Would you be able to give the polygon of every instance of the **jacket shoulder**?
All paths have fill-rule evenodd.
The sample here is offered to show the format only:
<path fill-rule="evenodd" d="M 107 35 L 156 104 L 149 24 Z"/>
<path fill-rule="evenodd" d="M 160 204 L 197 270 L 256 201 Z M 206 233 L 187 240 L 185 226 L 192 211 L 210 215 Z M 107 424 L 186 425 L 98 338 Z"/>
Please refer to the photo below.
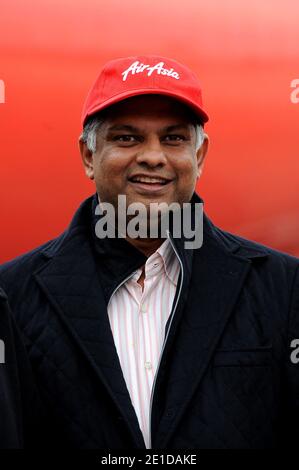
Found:
<path fill-rule="evenodd" d="M 61 235 L 42 244 L 30 251 L 16 257 L 0 265 L 0 284 L 8 294 L 9 286 L 13 285 L 15 286 L 21 282 L 22 282 L 43 264 L 46 262 L 47 258 L 46 254 L 64 238 L 65 231 Z"/>
<path fill-rule="evenodd" d="M 239 235 L 222 229 L 218 227 L 214 226 L 216 236 L 228 247 L 235 247 L 234 251 L 237 255 L 244 256 L 253 257 L 261 255 L 266 255 L 270 261 L 276 263 L 280 263 L 297 267 L 299 266 L 299 258 L 295 256 L 285 252 L 276 249 L 269 246 L 244 237 Z"/>
<path fill-rule="evenodd" d="M 92 204 L 95 199 L 95 195 L 92 195 L 81 203 L 81 204 L 74 214 L 70 224 L 61 234 L 34 249 L 11 260 L 1 265 L 0 266 L 0 285 L 4 288 L 9 299 L 21 291 L 25 292 L 27 283 L 31 277 L 31 275 L 46 264 L 50 258 L 58 254 L 66 243 L 86 230 L 87 222 L 89 219 L 90 209 Z"/>

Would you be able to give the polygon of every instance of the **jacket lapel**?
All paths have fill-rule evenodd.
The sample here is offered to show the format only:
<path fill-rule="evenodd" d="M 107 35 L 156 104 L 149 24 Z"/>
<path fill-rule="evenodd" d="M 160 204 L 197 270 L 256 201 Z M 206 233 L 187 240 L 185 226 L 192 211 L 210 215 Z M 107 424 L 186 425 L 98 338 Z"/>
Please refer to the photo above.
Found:
<path fill-rule="evenodd" d="M 171 326 L 162 358 L 157 378 L 153 401 L 152 434 L 154 438 L 152 447 L 165 448 L 186 408 L 190 403 L 195 390 L 200 384 L 235 305 L 250 268 L 253 259 L 268 256 L 262 251 L 252 252 L 246 256 L 239 256 L 234 253 L 240 248 L 238 243 L 232 243 L 229 250 L 224 246 L 213 227 L 212 223 L 204 215 L 204 235 L 202 247 L 194 251 L 192 267 L 192 274 L 188 287 L 188 295 L 183 291 Z M 163 410 L 160 409 L 161 393 L 165 399 Z M 182 257 L 187 256 L 182 253 Z M 171 351 L 174 340 L 175 343 Z"/>

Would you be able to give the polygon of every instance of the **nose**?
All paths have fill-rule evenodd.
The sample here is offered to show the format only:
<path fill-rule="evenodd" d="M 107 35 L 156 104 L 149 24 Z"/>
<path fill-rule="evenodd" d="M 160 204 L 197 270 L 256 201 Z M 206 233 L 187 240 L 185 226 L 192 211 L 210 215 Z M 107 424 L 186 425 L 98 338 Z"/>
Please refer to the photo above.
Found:
<path fill-rule="evenodd" d="M 159 138 L 154 138 L 145 143 L 142 149 L 140 149 L 136 157 L 136 162 L 140 164 L 145 164 L 151 167 L 162 166 L 167 163 L 167 159 L 161 144 Z"/>

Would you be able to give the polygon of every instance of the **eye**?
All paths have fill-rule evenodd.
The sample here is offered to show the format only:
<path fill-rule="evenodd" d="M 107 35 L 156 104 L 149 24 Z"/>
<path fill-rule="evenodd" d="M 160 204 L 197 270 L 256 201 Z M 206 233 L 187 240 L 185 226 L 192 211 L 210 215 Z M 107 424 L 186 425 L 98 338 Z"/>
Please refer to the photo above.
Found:
<path fill-rule="evenodd" d="M 168 142 L 178 143 L 186 140 L 186 137 L 183 135 L 173 134 L 169 134 L 165 136 L 164 139 L 165 140 Z"/>
<path fill-rule="evenodd" d="M 113 141 L 115 141 L 125 143 L 133 143 L 137 141 L 138 140 L 136 136 L 132 135 L 126 135 L 122 134 L 124 135 L 117 135 L 113 137 Z"/>

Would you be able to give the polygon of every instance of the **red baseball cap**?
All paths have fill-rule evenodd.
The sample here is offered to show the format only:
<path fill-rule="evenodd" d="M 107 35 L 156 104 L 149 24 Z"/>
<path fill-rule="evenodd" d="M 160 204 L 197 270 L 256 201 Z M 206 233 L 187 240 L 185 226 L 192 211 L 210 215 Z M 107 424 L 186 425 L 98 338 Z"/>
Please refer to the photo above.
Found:
<path fill-rule="evenodd" d="M 191 108 L 195 114 L 199 117 L 201 122 L 207 122 L 209 118 L 202 106 L 202 93 L 201 86 L 195 74 L 187 67 L 172 59 L 154 55 L 143 55 L 116 59 L 108 62 L 100 72 L 96 80 L 90 90 L 85 101 L 82 113 L 82 125 L 84 125 L 88 117 L 95 113 L 121 101 L 134 96 L 145 94 L 157 94 L 172 97 L 182 102 Z"/>

